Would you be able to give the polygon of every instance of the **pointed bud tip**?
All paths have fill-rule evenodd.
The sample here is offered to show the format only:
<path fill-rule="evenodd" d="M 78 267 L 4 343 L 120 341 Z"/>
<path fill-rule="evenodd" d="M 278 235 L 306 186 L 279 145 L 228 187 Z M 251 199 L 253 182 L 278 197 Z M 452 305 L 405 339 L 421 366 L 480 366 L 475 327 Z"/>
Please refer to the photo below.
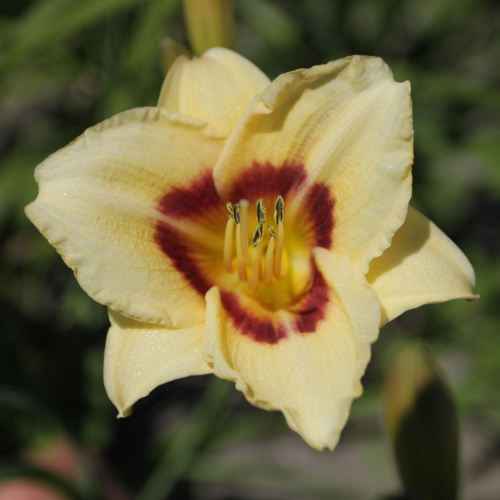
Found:
<path fill-rule="evenodd" d="M 165 74 L 167 73 L 179 56 L 183 55 L 191 59 L 191 54 L 188 48 L 183 44 L 179 41 L 171 37 L 163 37 L 158 44 L 158 48 L 160 63 Z"/>

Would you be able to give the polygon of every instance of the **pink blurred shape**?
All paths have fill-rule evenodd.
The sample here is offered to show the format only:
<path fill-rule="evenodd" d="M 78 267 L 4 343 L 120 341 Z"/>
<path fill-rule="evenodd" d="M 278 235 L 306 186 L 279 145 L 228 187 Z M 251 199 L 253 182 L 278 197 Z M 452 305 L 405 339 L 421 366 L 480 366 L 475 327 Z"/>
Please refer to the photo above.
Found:
<path fill-rule="evenodd" d="M 0 500 L 66 500 L 68 498 L 58 493 L 54 490 L 44 485 L 27 480 L 11 480 L 0 483 Z"/>

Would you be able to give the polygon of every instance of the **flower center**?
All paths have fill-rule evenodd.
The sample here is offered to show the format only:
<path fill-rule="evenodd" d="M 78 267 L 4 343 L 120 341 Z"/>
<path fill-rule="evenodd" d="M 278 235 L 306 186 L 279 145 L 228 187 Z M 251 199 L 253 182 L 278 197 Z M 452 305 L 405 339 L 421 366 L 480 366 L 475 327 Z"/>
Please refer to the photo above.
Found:
<path fill-rule="evenodd" d="M 157 223 L 155 239 L 160 248 L 169 258 L 171 263 L 183 276 L 187 283 L 203 297 L 212 286 L 216 286 L 223 292 L 235 294 L 239 300 L 269 312 L 296 310 L 315 285 L 317 272 L 312 253 L 315 247 L 331 248 L 334 223 L 333 213 L 334 201 L 327 186 L 317 182 L 308 182 L 303 165 L 296 163 L 277 166 L 255 163 L 235 178 L 232 188 L 222 195 L 216 189 L 212 171 L 207 171 L 183 186 L 171 188 L 159 199 L 158 210 L 162 215 Z"/>
<path fill-rule="evenodd" d="M 266 286 L 271 287 L 274 280 L 280 280 L 284 274 L 282 266 L 285 236 L 284 229 L 284 200 L 280 194 L 275 202 L 274 219 L 275 227 L 267 225 L 268 237 L 265 230 L 267 210 L 262 198 L 257 201 L 256 210 L 257 225 L 249 245 L 248 218 L 249 201 L 243 199 L 235 205 L 227 202 L 228 218 L 225 232 L 224 251 L 224 265 L 226 272 L 233 273 L 233 253 L 234 233 L 236 229 L 236 264 L 238 277 L 241 282 L 248 282 L 248 292 L 256 293 L 259 282 L 263 282 Z M 267 243 L 267 248 L 264 254 L 263 250 Z"/>
<path fill-rule="evenodd" d="M 258 342 L 274 344 L 287 337 L 290 330 L 305 334 L 315 331 L 318 324 L 324 317 L 330 295 L 328 286 L 315 264 L 311 251 L 316 247 L 331 248 L 333 241 L 334 217 L 334 200 L 327 185 L 317 182 L 308 182 L 303 165 L 296 163 L 286 163 L 278 167 L 271 164 L 255 162 L 235 178 L 232 188 L 222 196 L 216 189 L 212 172 L 207 171 L 184 186 L 172 188 L 159 199 L 157 210 L 161 214 L 156 223 L 155 241 L 187 283 L 203 297 L 212 286 L 219 287 L 222 306 L 233 323 L 242 334 Z M 274 205 L 274 216 L 265 212 Z M 286 218 L 287 229 L 285 241 L 284 222 Z M 241 200 L 234 205 L 224 202 Z"/>

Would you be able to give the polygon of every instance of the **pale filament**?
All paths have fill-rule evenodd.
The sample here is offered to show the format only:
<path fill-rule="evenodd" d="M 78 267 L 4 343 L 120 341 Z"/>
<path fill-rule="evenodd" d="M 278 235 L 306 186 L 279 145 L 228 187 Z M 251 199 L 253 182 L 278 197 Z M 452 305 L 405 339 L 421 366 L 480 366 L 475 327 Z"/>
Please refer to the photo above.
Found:
<path fill-rule="evenodd" d="M 236 238 L 237 256 L 237 260 L 238 274 L 240 281 L 247 281 L 247 268 L 242 249 L 242 237 L 241 224 L 237 224 L 236 231 Z"/>
<path fill-rule="evenodd" d="M 232 273 L 233 269 L 232 263 L 233 247 L 233 234 L 234 224 L 235 224 L 234 220 L 231 216 L 227 222 L 225 233 L 224 250 L 224 266 L 227 273 Z"/>
<path fill-rule="evenodd" d="M 262 280 L 262 248 L 261 244 L 264 236 L 264 231 L 263 227 L 265 220 L 265 209 L 262 217 L 259 216 L 259 205 L 263 205 L 263 201 L 259 200 L 258 208 L 257 210 L 259 223 L 252 239 L 252 243 L 253 249 L 249 281 L 249 291 L 253 293 L 257 290 L 259 280 Z"/>
<path fill-rule="evenodd" d="M 273 263 L 275 243 L 275 239 L 276 237 L 274 229 L 270 226 L 267 227 L 270 233 L 270 240 L 267 248 L 265 260 L 264 271 L 264 283 L 267 287 L 272 285 Z"/>
<path fill-rule="evenodd" d="M 233 257 L 233 236 L 234 228 L 236 224 L 236 250 L 238 278 L 242 282 L 248 281 L 248 290 L 253 294 L 258 288 L 259 282 L 263 282 L 267 286 L 273 286 L 273 277 L 279 280 L 282 276 L 282 257 L 284 249 L 284 236 L 283 215 L 284 203 L 283 198 L 279 195 L 276 205 L 274 217 L 277 226 L 277 230 L 271 226 L 267 226 L 270 235 L 266 251 L 263 258 L 264 225 L 266 218 L 266 211 L 263 199 L 257 201 L 257 219 L 258 225 L 252 240 L 253 251 L 250 256 L 248 241 L 248 208 L 250 203 L 246 200 L 242 200 L 236 205 L 228 204 L 229 219 L 226 226 L 224 246 L 224 265 L 226 272 L 233 273 L 232 261 Z"/>
<path fill-rule="evenodd" d="M 244 259 L 246 264 L 250 266 L 251 261 L 248 244 L 248 212 L 249 202 L 243 199 L 239 202 L 240 212 L 240 221 L 242 237 L 242 250 Z"/>
<path fill-rule="evenodd" d="M 253 249 L 251 266 L 250 271 L 248 288 L 250 292 L 254 293 L 257 289 L 259 280 L 259 276 L 262 272 L 261 270 L 262 264 L 262 245 L 258 245 Z"/>
<path fill-rule="evenodd" d="M 277 237 L 276 250 L 274 254 L 274 264 L 273 268 L 274 272 L 274 277 L 279 280 L 282 276 L 281 268 L 282 266 L 282 258 L 284 246 L 284 229 L 283 222 L 279 220 L 278 225 L 278 233 Z"/>

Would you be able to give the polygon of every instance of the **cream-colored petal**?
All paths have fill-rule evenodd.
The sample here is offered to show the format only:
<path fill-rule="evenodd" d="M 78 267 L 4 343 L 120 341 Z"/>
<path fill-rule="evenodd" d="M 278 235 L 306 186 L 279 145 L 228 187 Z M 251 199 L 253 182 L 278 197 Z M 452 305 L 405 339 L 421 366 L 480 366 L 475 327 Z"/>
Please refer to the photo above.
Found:
<path fill-rule="evenodd" d="M 251 403 L 266 410 L 282 410 L 291 429 L 299 433 L 309 445 L 319 450 L 326 448 L 333 449 L 347 420 L 353 398 L 361 396 L 362 390 L 360 381 L 370 357 L 370 345 L 377 337 L 380 318 L 380 304 L 376 295 L 360 272 L 347 256 L 338 256 L 324 249 L 316 249 L 316 261 L 328 284 L 329 301 L 322 320 L 318 321 L 315 332 L 299 333 L 293 330 L 293 316 L 283 314 L 283 320 L 288 336 L 273 344 L 256 342 L 247 334 L 242 334 L 222 305 L 219 290 L 214 287 L 207 294 L 207 314 L 206 329 L 203 344 L 203 356 L 219 377 L 234 381 L 238 390 L 242 391 Z"/>
<path fill-rule="evenodd" d="M 214 171 L 214 177 L 217 188 L 224 198 L 232 200 L 232 187 L 247 176 L 254 178 L 258 177 L 254 170 L 260 165 L 280 168 L 285 165 L 303 166 L 308 176 L 302 186 L 320 183 L 329 187 L 334 203 L 335 227 L 333 237 L 333 250 L 340 254 L 348 254 L 356 265 L 366 274 L 370 260 L 380 255 L 389 245 L 393 234 L 403 223 L 411 193 L 411 166 L 413 159 L 413 141 L 412 114 L 409 83 L 396 83 L 388 66 L 379 58 L 354 56 L 309 69 L 296 71 L 279 76 L 251 105 L 229 139 Z"/>
<path fill-rule="evenodd" d="M 107 336 L 104 360 L 104 381 L 107 394 L 119 412 L 118 417 L 127 417 L 132 411 L 132 407 L 138 399 L 146 396 L 159 385 L 173 380 L 189 376 L 211 373 L 211 369 L 201 357 L 201 346 L 204 328 L 204 323 L 191 327 L 179 329 L 172 329 L 159 325 L 154 325 L 138 322 L 113 311 L 109 310 L 111 325 Z"/>
<path fill-rule="evenodd" d="M 407 310 L 429 303 L 437 303 L 455 299 L 472 299 L 479 298 L 474 294 L 475 276 L 473 268 L 465 255 L 437 226 L 411 206 L 404 224 L 395 234 L 390 247 L 379 257 L 372 261 L 366 278 L 378 295 L 382 305 L 382 325 L 392 320 Z"/>
<path fill-rule="evenodd" d="M 253 98 L 265 90 L 270 81 L 255 65 L 242 56 L 230 50 L 218 47 L 211 49 L 204 53 L 202 57 L 190 60 L 185 55 L 178 58 L 166 76 L 161 92 L 158 105 L 175 112 L 193 116 L 205 121 L 229 136 L 238 121 Z"/>
<path fill-rule="evenodd" d="M 94 299 L 125 315 L 144 322 L 176 327 L 194 325 L 204 321 L 205 299 L 193 289 L 162 250 L 158 240 L 158 225 L 168 219 L 158 208 L 164 194 L 210 173 L 224 141 L 218 132 L 196 119 L 172 114 L 162 108 L 143 108 L 125 112 L 89 129 L 72 143 L 51 156 L 38 167 L 35 174 L 39 187 L 39 194 L 36 200 L 26 208 L 27 215 L 73 270 L 82 288 Z"/>

